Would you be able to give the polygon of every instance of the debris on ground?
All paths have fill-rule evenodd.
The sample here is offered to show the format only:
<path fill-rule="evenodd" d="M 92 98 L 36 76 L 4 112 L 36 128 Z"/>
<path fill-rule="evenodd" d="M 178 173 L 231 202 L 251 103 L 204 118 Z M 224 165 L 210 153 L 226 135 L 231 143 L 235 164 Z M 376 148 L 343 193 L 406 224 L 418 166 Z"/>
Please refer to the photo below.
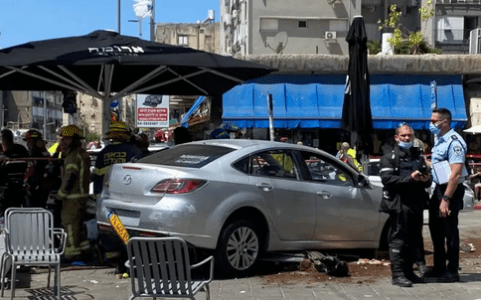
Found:
<path fill-rule="evenodd" d="M 460 247 L 460 251 L 467 253 L 470 252 L 474 252 L 476 249 L 472 243 L 467 243 L 463 242 L 465 243 L 461 243 Z"/>
<path fill-rule="evenodd" d="M 350 276 L 349 268 L 346 262 L 339 259 L 336 256 L 326 255 L 316 251 L 307 251 L 307 255 L 309 259 L 313 262 L 315 269 L 320 272 L 323 272 L 329 275 L 339 277 Z"/>
<path fill-rule="evenodd" d="M 373 265 L 377 265 L 390 266 L 391 262 L 389 261 L 382 260 L 372 259 L 360 258 L 356 263 L 359 265 L 366 264 Z"/>

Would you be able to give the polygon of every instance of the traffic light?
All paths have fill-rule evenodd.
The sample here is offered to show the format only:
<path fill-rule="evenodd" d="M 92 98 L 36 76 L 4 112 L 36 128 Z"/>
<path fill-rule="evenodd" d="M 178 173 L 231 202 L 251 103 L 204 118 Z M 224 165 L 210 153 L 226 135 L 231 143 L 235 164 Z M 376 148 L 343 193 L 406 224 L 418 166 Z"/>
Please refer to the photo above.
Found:
<path fill-rule="evenodd" d="M 76 98 L 77 92 L 73 91 L 64 91 L 63 94 L 63 102 L 62 106 L 64 110 L 65 113 L 73 114 L 77 112 L 77 107 Z"/>

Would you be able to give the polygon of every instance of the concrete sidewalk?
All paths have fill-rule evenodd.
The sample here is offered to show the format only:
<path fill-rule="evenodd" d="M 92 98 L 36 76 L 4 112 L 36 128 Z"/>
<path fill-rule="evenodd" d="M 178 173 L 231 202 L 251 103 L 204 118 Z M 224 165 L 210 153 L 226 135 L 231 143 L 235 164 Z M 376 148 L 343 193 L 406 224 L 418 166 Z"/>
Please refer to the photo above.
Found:
<path fill-rule="evenodd" d="M 291 299 L 295 300 L 312 299 L 324 299 L 328 300 L 343 299 L 425 299 L 433 300 L 442 299 L 470 300 L 481 299 L 481 274 L 461 272 L 461 283 L 436 283 L 433 279 L 431 283 L 418 284 L 411 288 L 402 288 L 392 285 L 389 277 L 373 283 L 353 284 L 327 282 L 311 283 L 300 283 L 289 285 L 266 285 L 261 277 L 256 276 L 242 279 L 214 280 L 211 284 L 211 299 L 239 300 L 244 299 Z M 130 285 L 130 279 L 117 279 L 112 268 L 94 268 L 79 270 L 62 270 L 61 276 L 62 284 L 62 299 L 127 299 L 131 296 Z M 15 299 L 55 299 L 51 289 L 46 289 L 47 275 L 44 269 L 41 274 L 20 274 Z M 5 292 L 5 297 L 10 297 L 10 289 Z M 197 299 L 203 299 L 203 293 L 199 293 Z M 476 263 L 481 263 L 480 258 Z"/>
<path fill-rule="evenodd" d="M 324 299 L 328 300 L 341 299 L 404 299 L 409 300 L 418 299 L 435 300 L 439 299 L 470 300 L 481 299 L 481 247 L 477 246 L 476 253 L 480 254 L 468 259 L 461 259 L 460 264 L 462 268 L 460 272 L 461 282 L 457 283 L 438 283 L 433 279 L 424 284 L 417 284 L 410 288 L 402 288 L 392 285 L 390 276 L 377 281 L 359 278 L 362 284 L 325 282 L 307 283 L 299 282 L 287 285 L 269 284 L 259 276 L 254 276 L 247 278 L 222 280 L 216 279 L 211 284 L 211 299 L 239 300 L 246 299 L 292 299 L 296 300 L 311 299 Z M 68 267 L 61 270 L 61 283 L 63 295 L 62 299 L 76 300 L 91 299 L 127 299 L 131 296 L 130 279 L 117 279 L 114 273 L 115 269 L 97 267 L 81 268 Z M 46 289 L 47 283 L 47 269 L 41 269 L 30 273 L 18 273 L 18 282 L 15 299 L 40 299 L 45 300 L 56 299 L 50 289 Z M 460 214 L 459 228 L 461 239 L 466 238 L 481 240 L 481 209 L 470 212 Z M 424 238 L 430 239 L 428 229 L 425 225 Z M 5 297 L 10 297 L 10 290 L 6 290 Z M 204 295 L 200 293 L 196 299 L 203 299 Z"/>

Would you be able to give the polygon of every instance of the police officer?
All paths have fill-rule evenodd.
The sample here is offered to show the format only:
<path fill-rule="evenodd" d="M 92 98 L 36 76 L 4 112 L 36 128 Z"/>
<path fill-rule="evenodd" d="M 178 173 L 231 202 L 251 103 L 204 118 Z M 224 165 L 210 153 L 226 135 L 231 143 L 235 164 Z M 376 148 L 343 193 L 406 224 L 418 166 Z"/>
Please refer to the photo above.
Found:
<path fill-rule="evenodd" d="M 110 125 L 109 130 L 105 136 L 112 142 L 101 150 L 98 155 L 96 160 L 93 179 L 94 183 L 94 194 L 97 195 L 101 193 L 103 178 L 112 164 L 130 162 L 133 157 L 141 154 L 140 149 L 130 142 L 131 135 L 127 126 L 124 122 L 118 121 L 113 121 Z"/>
<path fill-rule="evenodd" d="M 400 127 L 396 128 L 394 138 L 396 142 L 393 148 L 385 153 L 381 159 L 381 167 L 380 174 L 385 191 L 389 194 L 389 197 L 383 197 L 383 202 L 387 199 L 393 203 L 390 210 L 381 210 L 390 214 L 390 226 L 388 238 L 392 273 L 392 284 L 404 287 L 410 287 L 414 283 L 420 283 L 424 281 L 413 273 L 413 262 L 416 249 L 422 233 L 422 224 L 424 204 L 429 196 L 425 189 L 430 186 L 431 180 L 423 157 L 419 148 L 413 147 L 414 133 L 411 127 L 403 123 Z"/>
<path fill-rule="evenodd" d="M 82 238 L 81 234 L 89 191 L 90 173 L 90 159 L 87 153 L 82 147 L 82 138 L 80 128 L 75 125 L 68 125 L 61 128 L 60 136 L 62 137 L 59 146 L 64 158 L 64 163 L 62 169 L 62 182 L 56 198 L 62 201 L 62 206 L 61 217 L 62 223 L 67 233 L 67 240 L 65 252 L 65 258 L 68 260 L 81 260 L 82 251 L 88 251 L 90 247 L 88 240 Z"/>
<path fill-rule="evenodd" d="M 438 108 L 433 110 L 431 118 L 430 130 L 434 135 L 436 140 L 432 151 L 433 179 L 436 184 L 435 189 L 429 203 L 429 225 L 434 251 L 434 267 L 427 272 L 426 276 L 433 277 L 438 277 L 438 282 L 457 282 L 460 280 L 458 271 L 459 263 L 459 245 L 458 214 L 463 204 L 464 191 L 463 180 L 464 182 L 463 172 L 466 150 L 466 144 L 462 137 L 451 128 L 450 125 L 452 118 L 451 112 L 445 108 Z M 435 171 L 435 164 L 442 161 L 447 161 L 450 167 L 451 173 L 447 182 L 441 182 Z M 445 249 L 445 243 L 447 248 L 447 253 Z"/>
<path fill-rule="evenodd" d="M 24 141 L 26 141 L 31 158 L 41 158 L 40 160 L 36 160 L 29 162 L 29 166 L 27 172 L 27 200 L 26 207 L 40 207 L 45 208 L 49 192 L 49 187 L 46 168 L 48 162 L 47 158 L 51 157 L 50 153 L 46 149 L 42 134 L 37 129 L 30 129 L 25 134 Z"/>

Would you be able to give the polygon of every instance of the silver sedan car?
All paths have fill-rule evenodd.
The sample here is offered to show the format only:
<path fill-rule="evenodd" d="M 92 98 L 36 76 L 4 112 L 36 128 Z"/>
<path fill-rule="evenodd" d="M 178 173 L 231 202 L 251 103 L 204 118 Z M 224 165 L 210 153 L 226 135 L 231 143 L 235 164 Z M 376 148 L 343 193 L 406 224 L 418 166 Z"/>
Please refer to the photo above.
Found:
<path fill-rule="evenodd" d="M 218 269 L 228 274 L 244 274 L 251 270 L 265 252 L 294 251 L 309 249 L 377 249 L 385 243 L 387 215 L 378 212 L 382 192 L 380 187 L 369 183 L 367 178 L 328 153 L 306 146 L 257 140 L 209 140 L 183 144 L 157 153 L 140 160 L 136 163 L 116 164 L 111 167 L 105 179 L 102 193 L 97 204 L 97 221 L 102 230 L 112 232 L 108 216 L 113 210 L 131 235 L 179 236 L 197 248 L 213 250 Z"/>

